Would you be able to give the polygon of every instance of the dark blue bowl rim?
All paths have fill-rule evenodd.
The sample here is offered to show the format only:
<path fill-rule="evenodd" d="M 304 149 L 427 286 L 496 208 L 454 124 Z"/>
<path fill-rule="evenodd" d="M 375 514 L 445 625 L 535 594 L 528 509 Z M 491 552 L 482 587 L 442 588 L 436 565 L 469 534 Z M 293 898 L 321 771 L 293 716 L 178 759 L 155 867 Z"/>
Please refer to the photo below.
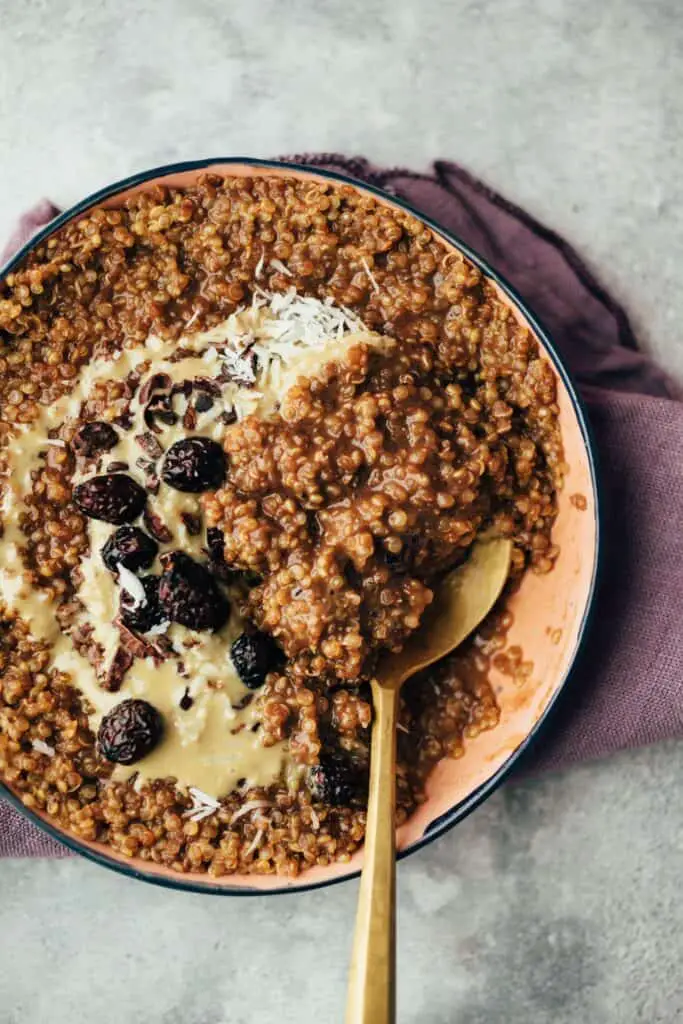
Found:
<path fill-rule="evenodd" d="M 547 332 L 516 290 L 483 258 L 460 239 L 404 200 L 368 183 L 340 173 L 300 163 L 244 157 L 218 157 L 164 165 L 134 174 L 95 192 L 59 215 L 30 239 L 0 270 L 0 277 L 10 273 L 28 253 L 67 222 L 92 207 L 128 189 L 152 180 L 174 174 L 211 168 L 216 165 L 243 165 L 272 169 L 283 168 L 298 172 L 302 171 L 360 188 L 409 212 L 458 249 L 498 286 L 523 315 L 544 346 L 570 397 L 587 453 L 595 506 L 595 552 L 592 577 L 573 652 L 566 671 L 544 711 L 525 739 L 490 778 L 447 812 L 431 822 L 420 839 L 398 854 L 398 860 L 413 854 L 443 835 L 470 814 L 502 784 L 518 761 L 530 751 L 556 708 L 585 642 L 593 612 L 601 562 L 602 534 L 602 515 L 596 449 L 585 408 L 570 374 Z M 336 885 L 359 876 L 359 871 L 317 882 L 280 886 L 265 890 L 189 880 L 182 875 L 158 875 L 144 871 L 82 845 L 75 837 L 61 831 L 26 807 L 17 796 L 0 781 L 0 793 L 21 813 L 62 845 L 98 864 L 130 877 L 172 889 L 204 894 L 234 896 L 262 896 L 296 894 Z"/>

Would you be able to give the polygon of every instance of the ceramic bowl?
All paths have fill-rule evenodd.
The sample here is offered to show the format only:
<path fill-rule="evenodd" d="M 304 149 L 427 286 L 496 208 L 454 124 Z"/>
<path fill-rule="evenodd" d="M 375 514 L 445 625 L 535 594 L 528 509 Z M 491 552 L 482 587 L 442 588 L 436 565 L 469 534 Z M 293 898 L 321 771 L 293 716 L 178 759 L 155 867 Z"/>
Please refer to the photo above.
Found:
<path fill-rule="evenodd" d="M 4 270 L 8 272 L 34 247 L 71 219 L 96 206 L 116 207 L 127 197 L 158 183 L 170 186 L 188 185 L 207 171 L 241 176 L 286 175 L 315 180 L 336 180 L 373 195 L 380 203 L 410 209 L 448 248 L 464 253 L 491 280 L 516 317 L 530 328 L 557 374 L 561 426 L 569 474 L 559 498 L 559 512 L 552 537 L 562 550 L 552 573 L 541 576 L 527 573 L 508 605 L 514 619 L 507 643 L 520 646 L 533 667 L 531 676 L 521 687 L 494 669 L 491 679 L 500 703 L 500 725 L 468 742 L 463 759 L 440 761 L 429 780 L 426 801 L 398 832 L 399 857 L 411 855 L 455 825 L 496 789 L 522 754 L 538 736 L 565 685 L 571 685 L 570 674 L 586 631 L 595 592 L 599 555 L 599 522 L 595 456 L 582 405 L 567 371 L 550 338 L 518 294 L 474 251 L 400 200 L 340 175 L 298 165 L 239 158 L 198 161 L 153 169 L 107 187 L 61 215 L 27 244 Z M 179 874 L 141 860 L 127 859 L 101 844 L 85 842 L 58 830 L 48 819 L 26 809 L 16 795 L 3 786 L 3 793 L 19 810 L 61 842 L 98 863 L 137 878 L 178 888 L 217 894 L 271 893 L 307 889 L 331 884 L 357 874 L 362 862 L 362 851 L 348 863 L 313 868 L 290 882 L 274 876 L 261 877 L 233 875 L 211 881 L 203 874 Z"/>

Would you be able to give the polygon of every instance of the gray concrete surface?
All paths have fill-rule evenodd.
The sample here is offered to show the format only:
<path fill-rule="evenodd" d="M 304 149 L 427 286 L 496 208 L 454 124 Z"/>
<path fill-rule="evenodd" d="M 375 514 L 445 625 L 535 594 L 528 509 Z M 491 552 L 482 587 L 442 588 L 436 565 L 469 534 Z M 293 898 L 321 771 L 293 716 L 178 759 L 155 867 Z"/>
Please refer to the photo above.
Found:
<path fill-rule="evenodd" d="M 680 968 L 681 883 L 683 805 L 676 790 L 683 773 L 683 745 L 675 744 L 621 756 L 602 766 L 583 766 L 567 774 L 507 786 L 455 830 L 399 867 L 399 1019 L 402 1024 L 669 1024 L 683 1020 Z M 0 864 L 0 1021 L 4 1024 L 259 1024 L 332 1024 L 343 1019 L 344 990 L 357 883 L 318 892 L 280 897 L 223 899 L 175 893 L 131 881 L 79 860 L 29 864 L 15 861 Z"/>
<path fill-rule="evenodd" d="M 262 156 L 313 149 L 364 153 L 378 161 L 424 168 L 435 155 L 458 159 L 570 238 L 629 309 L 644 343 L 683 379 L 682 287 L 683 26 L 677 0 L 543 0 L 449 2 L 445 0 L 167 0 L 24 1 L 0 0 L 0 236 L 5 235 L 17 211 L 45 193 L 63 204 L 136 169 L 177 158 L 243 153 Z M 400 1020 L 427 1024 L 670 1024 L 683 1019 L 681 865 L 683 745 L 667 745 L 536 781 L 510 785 L 457 830 L 401 868 Z M 0 1024 L 121 1024 L 239 1024 L 243 1022 L 333 1022 L 341 1019 L 355 887 L 279 899 L 213 901 L 140 886 L 79 862 L 0 863 Z"/>

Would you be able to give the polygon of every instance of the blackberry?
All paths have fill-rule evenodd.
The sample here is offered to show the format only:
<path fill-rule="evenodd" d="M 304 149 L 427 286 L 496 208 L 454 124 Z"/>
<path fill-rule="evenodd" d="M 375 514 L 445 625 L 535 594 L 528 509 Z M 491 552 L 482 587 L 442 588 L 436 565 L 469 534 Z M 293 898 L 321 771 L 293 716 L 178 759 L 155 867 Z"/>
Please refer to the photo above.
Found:
<path fill-rule="evenodd" d="M 163 721 L 157 709 L 144 700 L 128 699 L 117 705 L 103 717 L 98 732 L 97 743 L 101 755 L 111 762 L 128 765 L 139 761 L 156 746 L 163 732 Z"/>
<path fill-rule="evenodd" d="M 183 492 L 197 493 L 218 488 L 225 478 L 225 457 L 222 447 L 215 441 L 202 437 L 190 437 L 177 442 L 170 447 L 163 462 L 162 479 L 170 486 Z"/>
<path fill-rule="evenodd" d="M 231 645 L 231 656 L 237 672 L 244 685 L 251 689 L 256 689 L 262 686 L 268 673 L 279 666 L 282 660 L 282 653 L 271 636 L 261 632 L 250 633 L 244 632 Z"/>
<path fill-rule="evenodd" d="M 118 528 L 111 536 L 101 550 L 102 559 L 106 567 L 113 573 L 117 573 L 120 565 L 134 572 L 148 568 L 152 565 L 158 551 L 158 545 L 155 540 L 136 526 L 125 525 Z"/>
<path fill-rule="evenodd" d="M 319 764 L 312 766 L 309 771 L 309 786 L 315 798 L 321 802 L 333 806 L 348 806 L 363 803 L 367 795 L 367 779 L 361 769 L 344 756 L 336 754 L 322 754 Z"/>
<path fill-rule="evenodd" d="M 140 582 L 144 590 L 145 600 L 138 603 L 126 589 L 121 588 L 119 603 L 119 615 L 122 623 L 131 630 L 138 633 L 146 633 L 154 626 L 163 622 L 166 617 L 159 601 L 160 578 L 156 576 L 147 575 L 140 578 Z"/>
<path fill-rule="evenodd" d="M 146 491 L 128 475 L 121 473 L 95 476 L 76 486 L 73 492 L 73 499 L 78 508 L 88 517 L 118 525 L 130 522 L 137 518 L 143 510 L 146 503 Z"/>
<path fill-rule="evenodd" d="M 218 588 L 214 578 L 204 567 L 182 552 L 170 552 L 161 557 L 163 569 L 159 587 L 159 600 L 164 611 L 171 620 L 194 630 L 217 630 L 229 619 L 230 605 Z"/>

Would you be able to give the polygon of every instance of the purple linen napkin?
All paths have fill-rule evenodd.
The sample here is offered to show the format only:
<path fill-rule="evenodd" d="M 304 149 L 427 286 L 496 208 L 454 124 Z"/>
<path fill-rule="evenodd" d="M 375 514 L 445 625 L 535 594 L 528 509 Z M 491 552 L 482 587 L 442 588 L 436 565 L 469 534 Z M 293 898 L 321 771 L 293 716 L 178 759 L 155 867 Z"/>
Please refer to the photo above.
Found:
<path fill-rule="evenodd" d="M 549 331 L 575 377 L 586 403 L 599 454 L 605 511 L 604 566 L 593 627 L 560 707 L 526 767 L 536 770 L 559 767 L 626 748 L 683 735 L 683 640 L 677 596 L 683 589 L 683 534 L 676 517 L 683 502 L 683 404 L 672 381 L 639 350 L 625 311 L 603 289 L 567 242 L 452 163 L 439 161 L 428 174 L 376 168 L 365 161 L 327 154 L 295 157 L 298 161 L 338 170 L 400 196 L 467 242 L 516 287 Z M 66 852 L 0 800 L 0 856 L 51 856 Z M 5 259 L 59 211 L 45 200 L 23 217 L 4 254 Z"/>

